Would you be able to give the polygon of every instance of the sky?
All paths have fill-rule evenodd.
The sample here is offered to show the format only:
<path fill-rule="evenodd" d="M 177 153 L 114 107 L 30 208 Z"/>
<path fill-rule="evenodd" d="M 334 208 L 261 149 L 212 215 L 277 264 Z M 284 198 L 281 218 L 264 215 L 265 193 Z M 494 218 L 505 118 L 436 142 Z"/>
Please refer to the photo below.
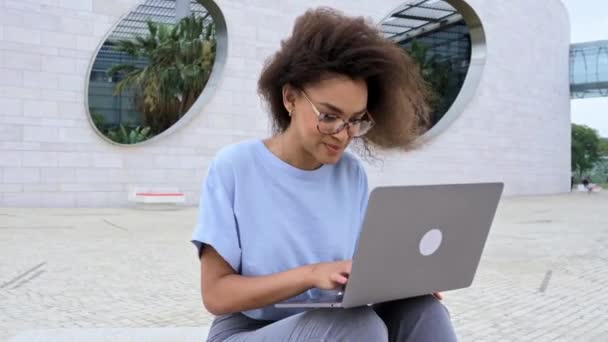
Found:
<path fill-rule="evenodd" d="M 571 43 L 599 40 L 608 40 L 608 1 L 604 0 L 561 0 L 569 11 L 571 30 Z M 571 121 L 578 124 L 584 124 L 595 129 L 604 137 L 608 137 L 608 97 L 599 97 L 597 98 L 579 99 L 571 101 Z"/>

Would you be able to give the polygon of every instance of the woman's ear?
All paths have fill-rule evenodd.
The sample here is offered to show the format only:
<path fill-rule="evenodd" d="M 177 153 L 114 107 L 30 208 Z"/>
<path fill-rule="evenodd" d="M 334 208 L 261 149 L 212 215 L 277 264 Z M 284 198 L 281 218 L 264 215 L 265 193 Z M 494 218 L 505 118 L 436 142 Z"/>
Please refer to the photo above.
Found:
<path fill-rule="evenodd" d="M 289 84 L 287 84 L 283 86 L 282 91 L 283 102 L 285 109 L 289 112 L 291 117 L 291 114 L 295 108 L 295 103 L 297 92 L 296 88 Z"/>

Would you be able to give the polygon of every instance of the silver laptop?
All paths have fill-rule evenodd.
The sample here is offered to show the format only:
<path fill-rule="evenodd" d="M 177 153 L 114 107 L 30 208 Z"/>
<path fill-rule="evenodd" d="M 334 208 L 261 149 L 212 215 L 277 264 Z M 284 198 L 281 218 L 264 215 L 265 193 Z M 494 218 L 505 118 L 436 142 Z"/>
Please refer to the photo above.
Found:
<path fill-rule="evenodd" d="M 468 287 L 472 284 L 503 189 L 503 183 L 479 183 L 473 184 L 377 187 L 371 192 L 364 222 L 354 257 L 352 271 L 347 284 L 343 292 L 331 292 L 317 298 L 305 300 L 289 300 L 274 305 L 279 308 L 320 307 L 340 307 L 347 308 L 389 301 Z"/>

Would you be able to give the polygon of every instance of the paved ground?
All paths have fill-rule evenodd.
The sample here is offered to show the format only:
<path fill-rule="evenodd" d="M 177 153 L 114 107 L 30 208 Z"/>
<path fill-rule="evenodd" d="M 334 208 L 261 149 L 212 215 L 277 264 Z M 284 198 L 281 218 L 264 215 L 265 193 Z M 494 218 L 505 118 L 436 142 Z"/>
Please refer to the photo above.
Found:
<path fill-rule="evenodd" d="M 196 209 L 173 211 L 145 211 L 130 209 L 0 209 L 0 341 L 23 331 L 52 328 L 199 327 L 209 324 L 212 317 L 202 309 L 198 288 L 199 276 L 194 247 L 188 242 L 196 215 Z M 598 194 L 571 194 L 558 196 L 503 199 L 474 286 L 469 289 L 447 293 L 446 303 L 450 309 L 461 341 L 608 341 L 608 191 Z"/>

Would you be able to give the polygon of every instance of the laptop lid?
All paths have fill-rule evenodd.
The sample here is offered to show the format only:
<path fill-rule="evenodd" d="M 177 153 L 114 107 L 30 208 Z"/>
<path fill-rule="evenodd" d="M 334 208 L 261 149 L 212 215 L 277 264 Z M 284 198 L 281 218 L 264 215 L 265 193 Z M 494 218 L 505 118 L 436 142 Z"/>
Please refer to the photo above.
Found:
<path fill-rule="evenodd" d="M 378 187 L 371 192 L 368 207 L 353 262 L 353 267 L 342 303 L 344 308 L 399 299 L 467 287 L 471 285 L 490 229 L 503 188 L 503 183 L 479 183 L 447 185 Z"/>

